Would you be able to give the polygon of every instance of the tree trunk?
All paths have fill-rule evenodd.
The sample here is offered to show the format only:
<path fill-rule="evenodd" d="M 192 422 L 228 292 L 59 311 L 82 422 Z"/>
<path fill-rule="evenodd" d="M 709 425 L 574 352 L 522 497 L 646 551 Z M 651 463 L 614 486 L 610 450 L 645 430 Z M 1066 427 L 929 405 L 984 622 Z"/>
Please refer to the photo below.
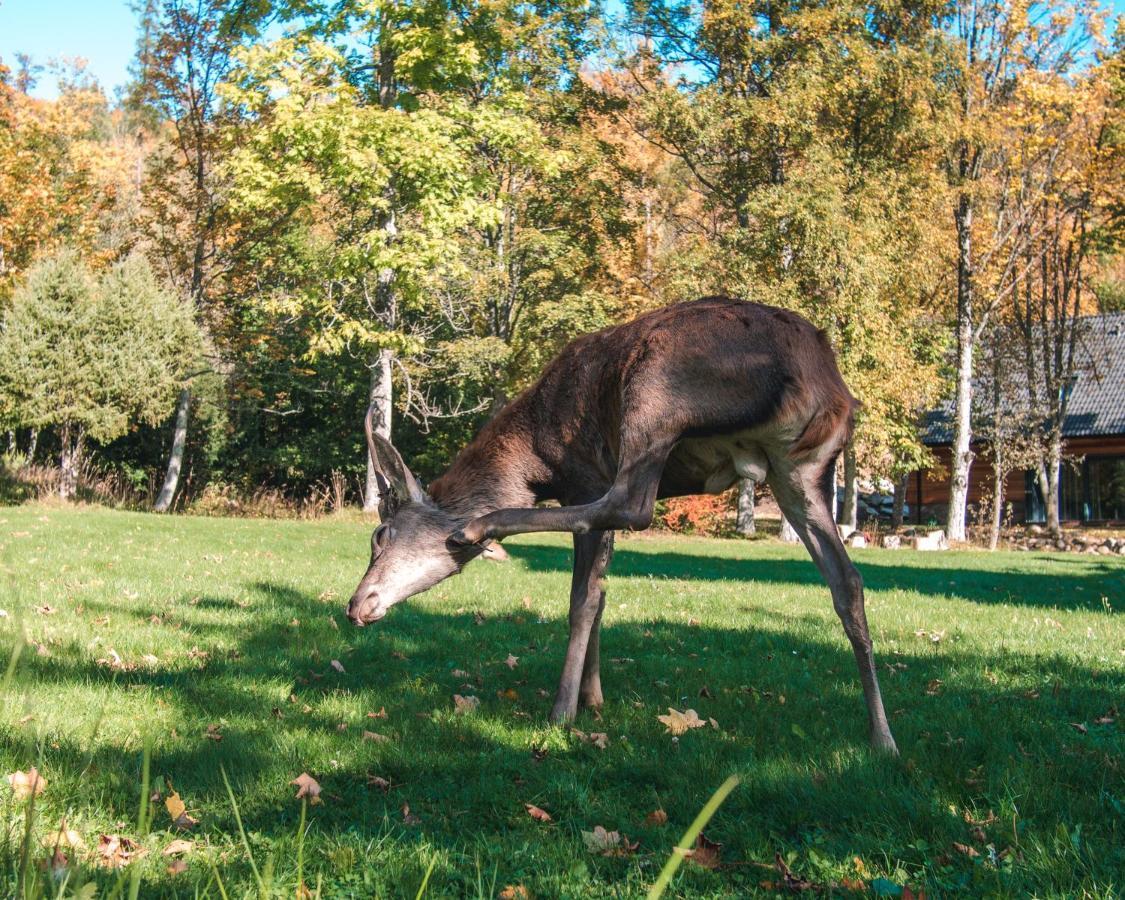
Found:
<path fill-rule="evenodd" d="M 26 460 L 27 465 L 31 466 L 34 462 L 39 434 L 38 428 L 33 428 L 30 430 L 28 450 Z"/>
<path fill-rule="evenodd" d="M 782 513 L 779 537 L 783 542 L 792 543 L 800 543 L 800 537 Z"/>
<path fill-rule="evenodd" d="M 1051 435 L 1049 441 L 1045 475 L 1046 487 L 1045 499 L 1046 517 L 1046 527 L 1051 534 L 1057 536 L 1060 531 L 1059 491 L 1061 470 L 1061 437 L 1056 433 Z"/>
<path fill-rule="evenodd" d="M 858 526 L 858 499 L 855 448 L 850 441 L 843 454 L 844 464 L 844 493 L 841 512 L 839 518 L 839 523 L 854 529 Z"/>
<path fill-rule="evenodd" d="M 73 499 L 77 492 L 79 468 L 82 450 L 83 432 L 81 427 L 68 422 L 63 424 L 60 435 L 61 450 L 60 455 L 60 476 L 59 493 L 62 500 L 67 501 Z"/>
<path fill-rule="evenodd" d="M 1002 521 L 1002 516 L 1004 500 L 1004 482 L 1005 471 L 1003 465 L 1003 460 L 998 449 L 994 445 L 993 452 L 993 480 L 991 506 L 991 517 L 989 539 L 989 550 L 993 552 L 997 549 Z"/>
<path fill-rule="evenodd" d="M 8 429 L 7 435 L 8 441 L 8 453 L 14 455 L 17 449 L 16 434 L 14 429 Z"/>
<path fill-rule="evenodd" d="M 909 485 L 910 474 L 909 472 L 902 475 L 894 487 L 894 501 L 892 511 L 891 526 L 893 530 L 897 530 L 902 527 L 906 502 L 906 497 Z"/>
<path fill-rule="evenodd" d="M 742 478 L 739 483 L 736 522 L 736 531 L 743 536 L 750 536 L 756 534 L 755 509 L 755 500 L 754 495 L 756 483 L 752 478 Z"/>
<path fill-rule="evenodd" d="M 393 360 L 392 351 L 388 349 L 382 349 L 378 353 L 371 367 L 369 394 L 369 403 L 375 405 L 374 429 L 376 433 L 390 440 L 392 421 L 392 364 Z M 368 452 L 367 469 L 363 508 L 365 512 L 372 512 L 378 509 L 379 495 L 373 463 Z"/>
<path fill-rule="evenodd" d="M 186 386 L 181 390 L 177 404 L 172 446 L 168 461 L 165 478 L 160 492 L 154 504 L 154 511 L 162 513 L 166 512 L 171 508 L 179 483 L 186 443 L 189 413 L 191 402 L 191 390 Z"/>
<path fill-rule="evenodd" d="M 973 206 L 967 194 L 961 194 L 955 216 L 958 237 L 957 294 L 957 359 L 956 388 L 954 400 L 954 431 L 951 451 L 952 455 L 950 495 L 947 523 L 947 535 L 950 540 L 964 541 L 966 537 L 967 504 L 970 468 L 972 463 L 971 434 L 972 382 L 974 344 L 971 228 L 973 217 Z"/>

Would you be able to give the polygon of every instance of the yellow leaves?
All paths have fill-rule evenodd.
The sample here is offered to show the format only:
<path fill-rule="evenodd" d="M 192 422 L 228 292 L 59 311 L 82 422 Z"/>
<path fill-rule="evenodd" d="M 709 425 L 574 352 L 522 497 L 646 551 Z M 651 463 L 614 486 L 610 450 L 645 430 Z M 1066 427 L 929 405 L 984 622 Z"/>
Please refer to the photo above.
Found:
<path fill-rule="evenodd" d="M 130 838 L 115 834 L 100 834 L 97 850 L 97 860 L 99 865 L 108 868 L 119 868 L 127 865 L 135 859 L 145 856 L 148 851 Z"/>
<path fill-rule="evenodd" d="M 173 791 L 165 800 L 165 807 L 172 821 L 174 828 L 184 830 L 190 829 L 198 824 L 198 820 L 188 814 L 186 806 L 177 792 Z"/>
<path fill-rule="evenodd" d="M 28 772 L 18 771 L 8 775 L 7 779 L 16 800 L 22 800 L 41 795 L 47 787 L 47 780 L 37 771 L 36 767 L 31 767 Z"/>
<path fill-rule="evenodd" d="M 657 719 L 667 727 L 667 732 L 675 736 L 683 734 L 692 729 L 704 727 L 709 724 L 714 728 L 718 730 L 718 724 L 714 719 L 702 720 L 694 709 L 688 709 L 682 712 L 670 707 L 668 707 L 668 715 L 657 716 Z"/>

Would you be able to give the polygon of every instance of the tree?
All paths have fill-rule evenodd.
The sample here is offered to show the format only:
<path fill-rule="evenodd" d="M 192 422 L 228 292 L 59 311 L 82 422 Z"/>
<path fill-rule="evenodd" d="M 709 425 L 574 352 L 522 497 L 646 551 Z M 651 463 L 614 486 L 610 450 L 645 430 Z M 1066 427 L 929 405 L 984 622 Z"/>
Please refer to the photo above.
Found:
<path fill-rule="evenodd" d="M 142 25 L 128 103 L 136 117 L 162 137 L 148 162 L 144 187 L 146 215 L 143 226 L 148 242 L 147 251 L 160 266 L 163 276 L 193 302 L 201 323 L 207 324 L 210 292 L 230 260 L 223 240 L 229 225 L 216 176 L 217 161 L 222 154 L 228 115 L 218 96 L 218 87 L 228 75 L 236 49 L 255 39 L 271 15 L 272 4 L 263 0 L 144 0 L 136 6 Z M 181 387 L 174 414 L 174 432 L 163 485 L 154 507 L 161 512 L 169 510 L 179 483 L 191 404 L 191 387 L 186 383 Z"/>
<path fill-rule="evenodd" d="M 1012 282 L 1010 276 L 1020 257 L 1020 238 L 1027 234 L 1018 221 L 1013 197 L 1028 185 L 1018 170 L 1014 177 L 994 177 L 1008 168 L 1002 125 L 1010 112 L 1013 94 L 1022 77 L 1039 73 L 1066 74 L 1079 63 L 1091 39 L 1100 33 L 1101 15 L 1095 6 L 1080 0 L 1061 2 L 1002 2 L 998 0 L 962 0 L 950 6 L 946 25 L 959 59 L 953 70 L 958 120 L 947 155 L 946 170 L 953 193 L 953 214 L 957 237 L 957 277 L 955 315 L 956 358 L 950 499 L 947 532 L 952 540 L 965 540 L 968 490 L 971 463 L 973 375 L 975 346 Z M 992 271 L 982 295 L 981 275 Z M 977 221 L 982 210 L 988 212 L 983 223 Z"/>
<path fill-rule="evenodd" d="M 161 288 L 148 265 L 140 257 L 130 257 L 96 278 L 73 251 L 64 251 L 32 266 L 13 294 L 0 326 L 0 401 L 9 417 L 23 427 L 58 427 L 60 436 L 60 494 L 65 500 L 74 496 L 85 439 L 105 443 L 123 434 L 134 423 L 154 423 L 166 415 L 167 405 L 200 352 L 200 337 L 189 306 Z"/>

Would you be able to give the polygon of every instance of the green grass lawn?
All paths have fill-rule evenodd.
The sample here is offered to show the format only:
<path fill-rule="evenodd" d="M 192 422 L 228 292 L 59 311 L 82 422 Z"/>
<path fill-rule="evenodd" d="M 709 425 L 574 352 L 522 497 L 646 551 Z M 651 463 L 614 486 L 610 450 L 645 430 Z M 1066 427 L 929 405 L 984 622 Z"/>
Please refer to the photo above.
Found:
<path fill-rule="evenodd" d="M 139 873 L 139 896 L 238 897 L 259 893 L 223 779 L 228 775 L 257 869 L 278 895 L 294 896 L 300 855 L 306 884 L 325 897 L 414 897 L 431 866 L 426 896 L 491 896 L 520 885 L 534 898 L 642 896 L 698 810 L 728 774 L 743 779 L 704 832 L 722 846 L 717 870 L 685 862 L 669 894 L 687 897 L 747 896 L 779 881 L 775 853 L 800 877 L 841 895 L 852 889 L 891 895 L 902 885 L 934 895 L 1116 897 L 1125 891 L 1125 740 L 1114 707 L 1125 707 L 1125 564 L 1115 557 L 858 550 L 884 695 L 902 758 L 872 756 L 853 658 L 822 583 L 804 550 L 775 543 L 636 536 L 619 538 L 601 642 L 606 705 L 600 719 L 580 712 L 577 728 L 609 735 L 603 750 L 546 720 L 565 648 L 570 539 L 552 536 L 510 540 L 510 563 L 475 562 L 464 574 L 397 608 L 379 625 L 355 630 L 341 612 L 367 561 L 369 528 L 357 522 L 217 520 L 30 505 L 0 509 L 0 650 L 28 641 L 0 700 L 0 776 L 36 765 L 47 781 L 26 838 L 26 809 L 0 779 L 0 896 L 13 895 L 19 874 L 53 897 L 60 886 L 43 867 L 43 840 L 63 822 L 82 837 L 65 891 L 95 880 L 101 897 Z M 178 791 L 198 825 L 178 833 L 162 801 L 152 805 L 151 830 L 137 828 L 146 743 L 151 747 L 152 791 Z M 150 852 L 124 871 L 98 867 L 99 834 L 127 835 Z M 631 855 L 591 854 L 581 836 L 600 825 L 640 844 Z M 672 738 L 656 717 L 686 707 L 719 723 Z M 308 807 L 304 842 L 298 840 L 303 805 L 289 782 L 303 772 L 320 782 L 322 804 Z M 172 874 L 161 851 L 176 837 L 194 841 L 183 872 Z M 454 693 L 481 699 L 474 714 L 455 715 Z M 552 822 L 531 818 L 527 802 L 548 811 Z M 667 811 L 667 825 L 645 823 L 656 809 Z"/>

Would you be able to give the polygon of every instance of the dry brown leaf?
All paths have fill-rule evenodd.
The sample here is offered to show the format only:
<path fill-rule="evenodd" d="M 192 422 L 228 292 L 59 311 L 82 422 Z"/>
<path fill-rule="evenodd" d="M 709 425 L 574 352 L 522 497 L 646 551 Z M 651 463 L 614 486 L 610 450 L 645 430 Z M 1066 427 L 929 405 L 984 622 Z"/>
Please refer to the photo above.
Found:
<path fill-rule="evenodd" d="M 98 863 L 107 868 L 119 868 L 129 864 L 134 859 L 145 855 L 147 851 L 130 838 L 118 835 L 100 834 L 98 845 Z"/>
<path fill-rule="evenodd" d="M 346 671 L 344 667 L 340 661 L 336 659 L 332 659 L 330 662 L 330 666 L 337 672 L 342 674 Z"/>
<path fill-rule="evenodd" d="M 529 803 L 524 804 L 525 809 L 532 818 L 538 821 L 545 822 L 549 822 L 553 821 L 551 815 L 536 805 Z"/>
<path fill-rule="evenodd" d="M 43 793 L 47 786 L 47 781 L 34 767 L 30 767 L 28 772 L 17 771 L 6 776 L 11 787 L 14 797 L 18 800 L 26 799 L 33 796 L 37 796 Z"/>
<path fill-rule="evenodd" d="M 513 669 L 517 666 L 519 658 L 511 654 L 509 654 L 504 662 L 504 663 L 509 669 Z"/>
<path fill-rule="evenodd" d="M 176 839 L 171 842 L 161 851 L 163 856 L 173 856 L 191 852 L 194 848 L 194 842 L 183 839 Z"/>
<path fill-rule="evenodd" d="M 707 723 L 699 717 L 694 709 L 688 709 L 682 712 L 669 707 L 667 715 L 657 716 L 658 721 L 666 725 L 668 732 L 673 735 L 680 735 L 694 728 L 704 727 Z"/>
<path fill-rule="evenodd" d="M 604 750 L 608 746 L 609 738 L 607 733 L 593 732 L 589 734 L 589 743 L 600 749 Z"/>
<path fill-rule="evenodd" d="M 188 866 L 185 860 L 181 858 L 175 858 L 166 867 L 167 872 L 173 876 L 181 874 L 187 870 Z"/>
<path fill-rule="evenodd" d="M 926 695 L 931 696 L 936 696 L 940 694 L 942 689 L 943 683 L 941 679 L 932 679 L 927 684 L 925 691 Z"/>
<path fill-rule="evenodd" d="M 381 707 L 378 712 L 368 712 L 366 715 L 367 718 L 374 719 L 387 719 L 388 715 L 385 709 L 385 707 Z"/>
<path fill-rule="evenodd" d="M 463 679 L 470 679 L 472 674 L 462 669 L 456 668 L 452 670 L 451 674 L 454 678 Z"/>
<path fill-rule="evenodd" d="M 221 730 L 221 725 L 217 723 L 212 723 L 207 726 L 204 736 L 206 738 L 218 742 L 222 741 L 223 737 Z"/>
<path fill-rule="evenodd" d="M 530 896 L 526 888 L 521 885 L 508 885 L 501 890 L 498 896 L 499 900 L 529 900 Z"/>
<path fill-rule="evenodd" d="M 367 783 L 368 787 L 374 787 L 385 793 L 389 792 L 391 785 L 390 781 L 380 776 L 368 776 Z"/>
<path fill-rule="evenodd" d="M 386 743 L 390 742 L 390 738 L 384 735 L 374 732 L 365 730 L 362 734 L 362 741 L 369 741 L 379 743 Z"/>
<path fill-rule="evenodd" d="M 401 810 L 404 822 L 407 825 L 416 825 L 421 823 L 421 819 L 412 813 L 408 803 L 404 803 Z"/>
<path fill-rule="evenodd" d="M 1070 723 L 1070 726 L 1074 729 L 1079 733 L 1084 735 L 1088 734 L 1088 729 L 1086 725 L 1082 723 Z"/>
<path fill-rule="evenodd" d="M 462 715 L 475 711 L 480 706 L 480 701 L 478 697 L 471 695 L 464 696 L 454 693 L 453 698 L 455 705 L 455 714 Z"/>
<path fill-rule="evenodd" d="M 504 699 L 511 701 L 518 701 L 519 695 L 517 691 L 511 687 L 502 691 L 497 691 L 497 698 Z"/>
<path fill-rule="evenodd" d="M 665 825 L 668 820 L 667 813 L 662 809 L 658 809 L 649 813 L 645 818 L 646 825 L 653 827 L 657 827 Z"/>
<path fill-rule="evenodd" d="M 701 832 L 697 837 L 695 847 L 690 851 L 686 855 L 693 863 L 707 869 L 718 869 L 721 865 L 721 843 L 711 841 Z"/>
<path fill-rule="evenodd" d="M 298 777 L 291 781 L 290 784 L 299 787 L 294 799 L 308 798 L 310 805 L 315 805 L 321 802 L 320 798 L 321 788 L 318 782 L 306 773 L 301 773 Z"/>
<path fill-rule="evenodd" d="M 173 827 L 180 829 L 186 830 L 198 824 L 198 820 L 187 814 L 186 807 L 177 791 L 173 791 L 165 801 L 166 808 L 173 822 Z"/>
<path fill-rule="evenodd" d="M 968 845 L 957 842 L 953 842 L 952 846 L 954 850 L 970 858 L 977 857 L 980 855 L 976 849 Z"/>

